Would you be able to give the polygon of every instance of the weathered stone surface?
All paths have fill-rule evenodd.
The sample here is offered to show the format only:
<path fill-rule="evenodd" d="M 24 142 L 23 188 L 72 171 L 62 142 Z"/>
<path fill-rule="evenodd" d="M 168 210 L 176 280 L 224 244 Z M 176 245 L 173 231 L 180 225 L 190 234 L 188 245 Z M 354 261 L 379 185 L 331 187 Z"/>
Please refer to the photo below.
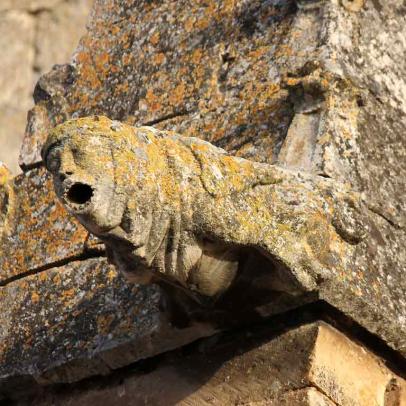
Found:
<path fill-rule="evenodd" d="M 327 397 L 323 393 L 319 392 L 316 388 L 306 388 L 288 392 L 280 397 L 275 405 L 298 406 L 336 406 L 337 404 L 333 402 Z M 273 403 L 270 404 L 273 405 Z"/>
<path fill-rule="evenodd" d="M 66 266 L 50 269 L 10 283 L 0 289 L 0 302 L 2 310 L 0 316 L 0 381 L 2 385 L 0 391 L 6 391 L 9 380 L 28 375 L 32 376 L 41 384 L 76 381 L 91 375 L 105 374 L 115 369 L 133 362 L 182 345 L 214 331 L 197 326 L 178 330 L 172 326 L 167 315 L 161 309 L 161 293 L 157 286 L 142 287 L 126 283 L 104 259 L 90 259 L 82 262 L 73 262 Z"/>
<path fill-rule="evenodd" d="M 401 351 L 405 349 L 404 284 L 404 197 L 405 161 L 404 152 L 405 112 L 404 5 L 401 0 L 367 0 L 358 11 L 349 9 L 361 3 L 357 1 L 257 0 L 249 1 L 161 2 L 100 0 L 96 2 L 88 33 L 83 39 L 72 64 L 56 68 L 41 79 L 36 89 L 35 98 L 41 117 L 45 110 L 51 121 L 27 136 L 26 142 L 32 142 L 31 156 L 24 160 L 26 168 L 38 163 L 38 149 L 46 130 L 70 117 L 101 114 L 137 125 L 152 123 L 161 129 L 172 129 L 183 135 L 197 135 L 240 156 L 263 162 L 272 162 L 337 180 L 363 195 L 364 203 L 369 206 L 371 222 L 367 239 L 358 244 L 354 255 L 357 260 L 354 269 L 338 277 L 333 284 L 324 283 L 320 296 Z M 394 404 L 399 393 L 395 386 L 384 395 Z"/>
<path fill-rule="evenodd" d="M 48 116 L 47 110 L 42 106 L 34 106 L 28 113 L 24 139 L 20 149 L 19 162 L 20 167 L 25 171 L 29 168 L 31 164 L 37 162 L 40 158 L 40 151 L 42 146 L 46 139 L 48 131 L 51 129 L 51 122 Z"/>
<path fill-rule="evenodd" d="M 293 27 L 294 7 L 291 2 L 277 2 L 270 4 L 259 2 L 211 2 L 207 3 L 173 2 L 154 3 L 125 1 L 117 7 L 101 2 L 96 3 L 88 34 L 83 38 L 76 54 L 71 86 L 66 86 L 65 101 L 51 101 L 56 123 L 73 114 L 81 116 L 96 113 L 104 113 L 111 117 L 138 124 L 165 119 L 161 125 L 168 129 L 173 129 L 185 135 L 197 135 L 246 156 L 258 155 L 259 160 L 272 161 L 289 122 L 291 109 L 286 93 L 280 89 L 282 63 L 276 57 L 287 48 L 285 36 Z"/>
<path fill-rule="evenodd" d="M 57 200 L 53 191 L 52 182 L 44 169 L 40 168 L 17 176 L 11 180 L 8 186 L 13 196 L 8 205 L 7 227 L 4 231 L 0 241 L 0 284 L 19 275 L 63 261 L 74 258 L 83 254 L 85 241 L 88 235 L 85 229 L 71 216 L 67 212 Z"/>
<path fill-rule="evenodd" d="M 372 405 L 387 406 L 387 393 L 393 384 L 399 397 L 405 395 L 406 382 L 402 379 L 393 375 L 381 360 L 370 352 L 338 331 L 323 324 L 317 331 L 317 338 L 312 349 L 312 358 L 308 372 L 309 381 L 338 405 L 346 406 L 359 405 Z M 406 398 L 402 399 L 406 403 Z"/>
<path fill-rule="evenodd" d="M 36 404 L 40 406 L 53 404 L 64 405 L 70 404 L 91 406 L 102 403 L 107 406 L 119 404 L 180 405 L 243 405 L 334 406 L 379 406 L 402 405 L 404 400 L 401 390 L 405 381 L 391 373 L 380 359 L 333 328 L 323 323 L 315 323 L 296 328 L 281 334 L 275 334 L 269 326 L 207 339 L 189 347 L 187 352 L 178 351 L 167 355 L 147 371 L 135 371 L 125 374 L 112 375 L 106 383 L 100 382 L 83 387 L 67 387 L 62 393 L 50 392 L 44 399 L 36 398 Z M 394 402 L 389 403 L 388 388 L 397 388 L 392 391 Z"/>

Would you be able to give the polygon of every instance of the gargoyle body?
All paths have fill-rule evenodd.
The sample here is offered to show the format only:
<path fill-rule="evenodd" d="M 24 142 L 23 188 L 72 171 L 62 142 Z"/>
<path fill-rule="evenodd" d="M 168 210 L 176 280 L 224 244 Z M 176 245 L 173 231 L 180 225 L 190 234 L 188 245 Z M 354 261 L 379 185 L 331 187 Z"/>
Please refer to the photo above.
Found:
<path fill-rule="evenodd" d="M 346 268 L 345 261 L 362 235 L 361 222 L 357 221 L 360 203 L 348 190 L 333 185 L 330 180 L 315 176 L 304 175 L 271 165 L 258 163 L 228 155 L 225 151 L 199 139 L 185 137 L 147 127 L 136 128 L 102 117 L 87 117 L 68 121 L 52 130 L 43 149 L 43 158 L 47 168 L 53 174 L 56 193 L 70 212 L 74 214 L 87 229 L 105 242 L 110 259 L 130 280 L 141 283 L 162 280 L 203 296 L 216 298 L 231 286 L 242 269 L 259 266 L 254 257 L 262 257 L 269 266 L 269 282 L 274 290 L 288 291 L 292 294 L 311 291 L 333 271 L 338 272 Z"/>

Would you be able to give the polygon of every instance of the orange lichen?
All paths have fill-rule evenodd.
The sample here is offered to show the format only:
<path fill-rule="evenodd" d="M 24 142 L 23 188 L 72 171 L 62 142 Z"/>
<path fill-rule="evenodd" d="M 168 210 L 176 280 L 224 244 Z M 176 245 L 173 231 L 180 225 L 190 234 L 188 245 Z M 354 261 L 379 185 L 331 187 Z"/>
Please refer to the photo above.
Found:
<path fill-rule="evenodd" d="M 160 35 L 158 31 L 154 32 L 152 36 L 149 38 L 151 39 L 149 39 L 151 43 L 155 46 L 157 45 L 160 39 Z"/>
<path fill-rule="evenodd" d="M 181 105 L 183 102 L 186 88 L 184 83 L 179 83 L 171 93 L 168 98 L 171 105 L 176 106 Z"/>
<path fill-rule="evenodd" d="M 156 65 L 160 65 L 164 63 L 165 61 L 165 54 L 161 52 L 162 53 L 158 53 L 153 56 L 153 60 Z"/>

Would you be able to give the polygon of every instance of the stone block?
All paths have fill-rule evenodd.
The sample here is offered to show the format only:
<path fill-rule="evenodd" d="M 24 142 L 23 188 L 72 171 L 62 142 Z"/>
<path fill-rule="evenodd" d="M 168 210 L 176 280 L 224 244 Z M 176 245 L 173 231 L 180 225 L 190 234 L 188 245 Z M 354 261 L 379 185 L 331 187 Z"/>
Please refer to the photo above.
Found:
<path fill-rule="evenodd" d="M 54 264 L 71 260 L 83 254 L 84 246 L 88 233 L 78 222 L 71 217 L 57 200 L 53 191 L 52 181 L 41 167 L 13 178 L 9 186 L 13 197 L 8 203 L 7 227 L 4 231 L 0 243 L 0 283 L 4 283 L 13 278 L 20 277 L 35 270 L 50 267 Z"/>
<path fill-rule="evenodd" d="M 97 382 L 84 388 L 76 385 L 66 387 L 57 393 L 50 389 L 47 398 L 37 402 L 39 406 L 51 405 L 54 401 L 60 405 L 68 405 L 74 401 L 76 406 L 98 404 L 102 401 L 105 406 L 120 404 L 226 405 L 285 406 L 382 406 L 403 405 L 401 389 L 406 382 L 388 369 L 381 359 L 362 346 L 332 327 L 322 322 L 316 322 L 277 333 L 268 325 L 204 339 L 181 350 L 175 351 L 159 358 L 159 362 L 153 363 L 147 369 L 113 373 L 105 383 Z"/>
<path fill-rule="evenodd" d="M 96 3 L 88 31 L 75 55 L 73 65 L 58 68 L 41 78 L 36 90 L 37 114 L 41 115 L 46 111 L 52 126 L 70 117 L 102 114 L 134 124 L 149 124 L 187 135 L 196 135 L 243 157 L 298 168 L 342 182 L 361 194 L 370 211 L 367 238 L 354 249 L 354 257 L 348 258 L 348 269 L 329 281 L 321 280 L 319 296 L 381 338 L 390 346 L 405 354 L 405 255 L 404 206 L 405 184 L 404 157 L 405 111 L 404 4 L 398 0 L 360 2 L 356 1 L 250 1 L 196 2 L 178 1 L 142 2 L 105 0 Z M 281 403 L 282 389 L 297 402 L 308 402 L 311 397 L 346 405 L 402 405 L 405 384 L 369 351 L 340 334 L 311 326 L 308 334 L 288 335 L 264 349 L 264 343 L 253 342 L 251 350 L 240 353 L 239 345 L 250 342 L 247 336 L 234 337 L 234 349 L 225 360 L 225 346 L 216 347 L 223 358 L 207 352 L 187 357 L 182 353 L 151 371 L 88 390 L 67 388 L 62 404 L 113 404 L 138 401 L 159 404 L 163 402 L 224 404 L 228 402 L 252 404 Z M 136 346 L 130 351 L 115 350 L 91 361 L 87 373 L 79 373 L 74 363 L 63 366 L 36 379 L 42 382 L 71 380 L 131 362 Z M 33 238 L 39 260 L 17 260 L 15 277 L 27 266 L 49 266 L 45 251 L 53 237 L 39 235 L 34 227 Z M 37 125 L 27 159 L 23 161 L 27 168 L 39 163 L 38 150 L 49 124 L 33 117 Z M 51 258 L 75 255 L 80 239 L 59 256 L 51 252 Z M 58 235 L 63 242 L 72 238 L 69 227 Z M 24 225 L 31 216 L 27 210 L 20 220 Z M 91 292 L 94 286 L 89 281 L 82 291 Z M 52 227 L 48 221 L 43 228 L 52 236 Z M 12 308 L 11 293 L 4 307 Z M 87 308 L 87 317 L 93 317 L 92 308 Z M 32 231 L 24 235 L 14 230 L 26 240 Z"/>
<path fill-rule="evenodd" d="M 71 117 L 101 114 L 137 125 L 148 124 L 205 139 L 240 156 L 263 162 L 276 162 L 282 166 L 293 167 L 343 183 L 361 196 L 370 212 L 367 237 L 354 248 L 354 255 L 344 258 L 348 265 L 344 272 L 320 283 L 319 296 L 400 351 L 405 354 L 405 272 L 404 185 L 403 148 L 404 121 L 398 117 L 405 105 L 403 76 L 404 72 L 402 7 L 398 1 L 390 0 L 379 7 L 368 1 L 357 11 L 347 9 L 349 2 L 329 1 L 314 2 L 274 1 L 194 2 L 180 1 L 142 2 L 139 7 L 131 0 L 112 2 L 96 2 L 87 31 L 75 53 L 72 64 L 56 68 L 41 78 L 37 86 L 36 103 L 47 111 L 53 126 Z M 39 142 L 29 140 L 29 135 L 25 141 L 34 145 L 33 160 L 38 160 Z M 44 130 L 34 133 L 43 136 Z"/>
<path fill-rule="evenodd" d="M 291 118 L 291 106 L 280 80 L 286 70 L 286 61 L 278 60 L 277 55 L 291 52 L 285 43 L 285 34 L 295 26 L 293 8 L 289 2 L 272 5 L 260 2 L 248 3 L 241 1 L 232 2 L 192 3 L 183 1 L 155 3 L 152 8 L 146 5 L 134 7 L 132 1 L 124 1 L 118 5 L 96 2 L 88 32 L 81 42 L 74 57 L 74 81 L 66 86 L 65 101 L 53 108 L 55 120 L 59 122 L 71 115 L 79 116 L 100 113 L 135 124 L 154 123 L 161 128 L 174 130 L 185 135 L 202 137 L 243 156 L 267 162 L 273 162 Z M 314 40 L 301 31 L 303 45 Z M 309 53 L 315 47 L 309 43 Z"/>
<path fill-rule="evenodd" d="M 61 267 L 49 269 L 9 283 L 0 289 L 0 305 L 3 310 L 0 315 L 0 371 L 1 391 L 7 391 L 8 381 L 29 375 L 41 384 L 74 382 L 92 375 L 108 374 L 112 370 L 136 361 L 182 345 L 213 331 L 196 326 L 179 330 L 172 326 L 167 315 L 160 310 L 161 290 L 156 286 L 141 287 L 137 285 L 128 284 L 103 258 L 73 262 Z"/>
<path fill-rule="evenodd" d="M 389 391 L 396 391 L 399 398 L 404 390 L 406 382 L 392 373 L 381 359 L 369 351 L 363 346 L 347 337 L 332 327 L 323 324 L 318 329 L 317 339 L 314 344 L 310 366 L 307 377 L 310 383 L 340 406 L 360 406 L 367 405 L 388 406 L 387 399 Z"/>
<path fill-rule="evenodd" d="M 46 109 L 42 106 L 35 106 L 28 112 L 27 121 L 23 141 L 20 149 L 19 162 L 20 167 L 26 172 L 32 165 L 41 161 L 40 151 L 46 139 L 48 131 L 52 128 L 52 125 Z"/>

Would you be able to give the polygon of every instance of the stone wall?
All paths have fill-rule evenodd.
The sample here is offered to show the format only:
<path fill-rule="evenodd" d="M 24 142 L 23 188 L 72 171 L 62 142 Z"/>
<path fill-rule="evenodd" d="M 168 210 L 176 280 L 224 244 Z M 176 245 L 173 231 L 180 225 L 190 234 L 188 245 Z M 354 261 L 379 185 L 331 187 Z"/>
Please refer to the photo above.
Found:
<path fill-rule="evenodd" d="M 84 33 L 87 19 L 93 0 L 1 0 L 0 5 L 0 44 L 2 51 L 2 69 L 0 77 L 0 159 L 15 173 L 19 172 L 18 161 L 19 150 L 24 133 L 26 124 L 27 112 L 33 105 L 32 96 L 35 84 L 40 75 L 50 70 L 54 64 L 60 64 L 68 61 L 80 38 Z"/>
<path fill-rule="evenodd" d="M 203 1 L 97 0 L 87 30 L 69 63 L 56 67 L 40 77 L 34 91 L 35 107 L 30 111 L 20 161 L 25 172 L 14 178 L 0 166 L 0 309 L 0 395 L 6 401 L 33 404 L 83 404 L 154 404 L 328 405 L 397 406 L 405 404 L 404 382 L 406 345 L 404 180 L 405 116 L 404 3 L 400 0 L 335 1 L 251 0 Z M 241 296 L 230 303 L 225 323 L 190 322 L 171 299 L 174 293 L 157 286 L 129 285 L 106 260 L 103 245 L 83 229 L 56 200 L 50 178 L 44 170 L 39 153 L 49 129 L 67 119 L 99 113 L 135 125 L 148 125 L 202 138 L 239 156 L 343 183 L 362 198 L 369 215 L 365 238 L 355 245 L 347 267 L 331 279 L 319 279 L 317 289 L 306 295 L 259 297 Z M 224 335 L 217 332 L 228 329 L 231 318 L 234 331 Z M 250 308 L 253 299 L 263 300 L 255 309 Z"/>

